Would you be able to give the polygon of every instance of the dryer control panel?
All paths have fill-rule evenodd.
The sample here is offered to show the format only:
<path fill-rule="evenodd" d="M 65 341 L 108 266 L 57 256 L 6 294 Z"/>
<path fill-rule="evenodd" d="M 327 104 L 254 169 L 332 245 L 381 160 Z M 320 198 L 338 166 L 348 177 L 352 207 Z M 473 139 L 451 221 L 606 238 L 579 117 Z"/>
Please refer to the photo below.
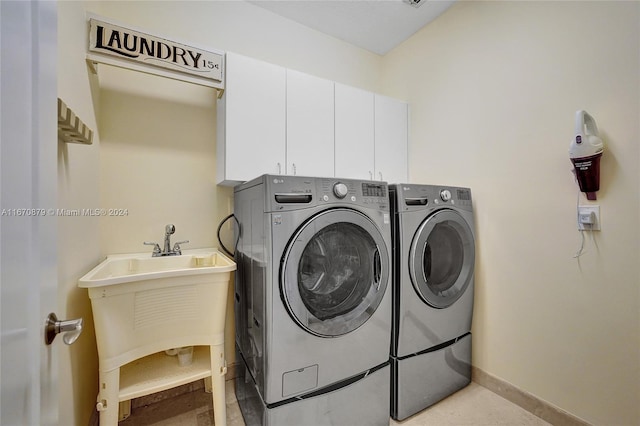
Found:
<path fill-rule="evenodd" d="M 397 195 L 398 211 L 412 211 L 426 209 L 432 209 L 449 206 L 456 207 L 471 211 L 472 207 L 471 189 L 462 187 L 446 187 L 434 185 L 406 184 L 392 185 L 392 192 Z"/>

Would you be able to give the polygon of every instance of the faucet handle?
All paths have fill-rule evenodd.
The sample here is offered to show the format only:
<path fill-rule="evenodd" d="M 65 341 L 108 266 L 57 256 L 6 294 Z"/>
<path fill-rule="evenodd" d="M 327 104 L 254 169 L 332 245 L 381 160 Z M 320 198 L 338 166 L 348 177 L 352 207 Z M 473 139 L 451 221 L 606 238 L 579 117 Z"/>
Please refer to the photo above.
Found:
<path fill-rule="evenodd" d="M 180 245 L 183 244 L 189 243 L 189 240 L 186 240 L 177 242 L 174 243 L 173 252 L 174 252 L 179 255 L 181 255 L 181 249 Z"/>
<path fill-rule="evenodd" d="M 146 241 L 142 243 L 145 245 L 153 245 L 154 247 L 153 252 L 154 254 L 158 254 L 161 253 L 161 249 L 159 245 L 159 244 L 152 242 L 146 242 Z"/>

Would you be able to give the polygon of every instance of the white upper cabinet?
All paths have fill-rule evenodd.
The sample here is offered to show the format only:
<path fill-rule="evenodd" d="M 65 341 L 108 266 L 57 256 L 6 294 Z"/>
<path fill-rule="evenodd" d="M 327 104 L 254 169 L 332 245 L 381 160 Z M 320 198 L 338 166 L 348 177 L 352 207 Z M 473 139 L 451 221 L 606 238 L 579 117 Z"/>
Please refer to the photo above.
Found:
<path fill-rule="evenodd" d="M 286 92 L 286 69 L 282 67 L 232 53 L 226 53 L 226 84 L 225 91 L 217 106 L 217 182 L 231 185 L 251 179 L 265 173 L 279 174 L 285 172 L 285 146 L 286 128 L 285 124 Z"/>
<path fill-rule="evenodd" d="M 390 183 L 406 183 L 408 178 L 408 103 L 376 94 L 375 101 L 375 179 L 386 181 Z"/>
<path fill-rule="evenodd" d="M 334 82 L 292 70 L 286 70 L 286 174 L 293 175 L 329 177 L 334 177 Z"/>
<path fill-rule="evenodd" d="M 335 82 L 335 176 L 345 178 L 372 179 L 374 175 L 374 98 L 373 93 L 341 84 Z"/>
<path fill-rule="evenodd" d="M 225 90 L 217 105 L 217 184 L 235 185 L 266 173 L 308 176 L 349 178 L 402 183 L 407 182 L 408 108 L 406 103 L 357 88 L 334 82 L 240 55 L 227 52 L 226 57 L 226 79 Z"/>
<path fill-rule="evenodd" d="M 335 166 L 335 176 L 340 177 L 378 180 L 394 183 L 402 183 L 407 181 L 408 149 L 408 103 L 387 97 L 336 83 L 335 88 L 335 143 L 336 147 Z"/>

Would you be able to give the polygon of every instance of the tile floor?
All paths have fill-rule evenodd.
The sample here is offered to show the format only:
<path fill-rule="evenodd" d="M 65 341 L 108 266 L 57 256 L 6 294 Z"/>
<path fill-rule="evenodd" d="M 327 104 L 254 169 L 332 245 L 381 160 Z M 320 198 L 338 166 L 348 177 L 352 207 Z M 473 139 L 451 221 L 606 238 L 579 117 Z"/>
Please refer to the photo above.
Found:
<path fill-rule="evenodd" d="M 469 386 L 423 411 L 401 422 L 390 419 L 390 426 L 501 426 L 531 425 L 538 426 L 550 424 L 516 405 L 473 382 Z M 176 396 L 163 401 L 132 409 L 131 416 L 118 424 L 122 426 L 202 426 L 213 425 L 213 415 L 211 394 L 206 394 L 202 388 Z M 233 381 L 226 381 L 227 426 L 246 426 L 236 400 Z"/>

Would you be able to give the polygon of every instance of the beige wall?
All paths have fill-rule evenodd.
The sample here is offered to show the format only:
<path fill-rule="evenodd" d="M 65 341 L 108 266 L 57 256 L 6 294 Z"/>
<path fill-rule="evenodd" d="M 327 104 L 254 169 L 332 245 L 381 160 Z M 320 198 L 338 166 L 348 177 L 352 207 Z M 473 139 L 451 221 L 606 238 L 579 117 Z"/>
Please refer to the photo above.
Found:
<path fill-rule="evenodd" d="M 59 425 L 87 425 L 97 394 L 97 355 L 90 303 L 86 291 L 77 287 L 77 280 L 101 259 L 99 225 L 98 217 L 58 217 L 58 289 L 59 318 L 85 318 L 83 334 L 71 347 L 58 343 L 59 363 Z M 84 58 L 86 54 L 85 38 L 81 36 L 86 28 L 84 8 L 82 2 L 58 2 L 58 95 L 94 133 L 92 146 L 58 143 L 58 209 L 87 209 L 100 207 L 100 190 L 98 170 L 100 151 L 100 137 L 97 129 L 95 105 L 99 95 L 92 77 L 88 72 Z"/>
<path fill-rule="evenodd" d="M 460 2 L 384 58 L 385 92 L 410 101 L 410 181 L 470 186 L 473 193 L 477 227 L 476 300 L 473 327 L 473 365 L 594 424 L 639 425 L 640 377 L 639 169 L 640 101 L 640 2 L 488 2 Z M 578 259 L 572 258 L 581 243 L 576 227 L 576 189 L 567 152 L 573 135 L 575 110 L 584 109 L 594 116 L 605 141 L 600 191 L 594 204 L 601 206 L 602 232 L 586 235 L 586 253 Z M 581 194 L 580 204 L 590 204 Z"/>

